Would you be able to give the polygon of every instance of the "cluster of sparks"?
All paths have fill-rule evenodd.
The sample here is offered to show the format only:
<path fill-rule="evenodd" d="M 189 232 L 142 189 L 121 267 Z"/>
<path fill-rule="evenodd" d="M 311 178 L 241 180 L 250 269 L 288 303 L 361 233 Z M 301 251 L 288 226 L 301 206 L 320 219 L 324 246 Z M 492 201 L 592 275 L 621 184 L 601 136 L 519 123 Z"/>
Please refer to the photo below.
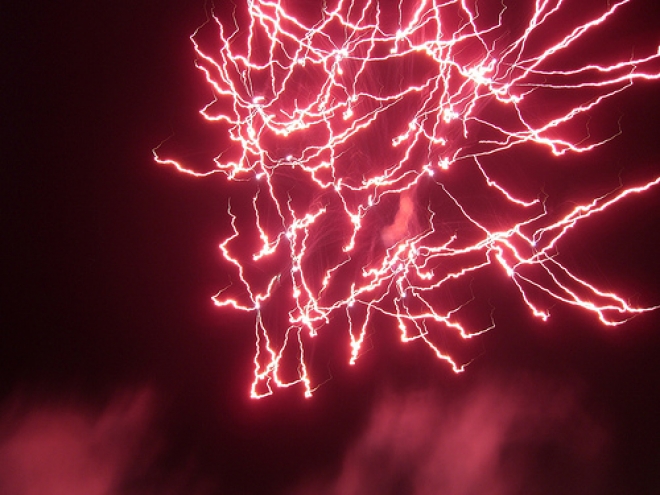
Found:
<path fill-rule="evenodd" d="M 308 397 L 318 386 L 309 372 L 306 351 L 322 329 L 344 332 L 350 340 L 348 360 L 354 364 L 377 321 L 395 321 L 403 341 L 420 340 L 458 373 L 466 366 L 449 354 L 447 335 L 467 340 L 493 327 L 490 316 L 480 328 L 468 328 L 459 317 L 470 298 L 447 297 L 456 283 L 469 284 L 480 271 L 498 269 L 519 293 L 532 314 L 546 320 L 549 305 L 561 302 L 592 312 L 606 325 L 615 325 L 651 308 L 637 306 L 574 275 L 560 260 L 558 243 L 580 222 L 660 183 L 660 176 L 645 183 L 618 188 L 566 208 L 550 208 L 541 184 L 532 190 L 506 178 L 507 154 L 532 146 L 557 156 L 588 151 L 616 137 L 616 131 L 593 137 L 587 121 L 596 107 L 638 81 L 660 79 L 660 51 L 611 62 L 571 65 L 572 49 L 599 28 L 630 0 L 605 3 L 588 19 L 573 14 L 563 0 L 525 2 L 527 11 L 514 12 L 505 2 L 454 0 L 336 0 L 300 9 L 287 0 L 247 0 L 224 18 L 214 15 L 192 37 L 199 67 L 217 97 L 201 111 L 204 118 L 218 124 L 230 143 L 207 171 L 197 171 L 154 150 L 156 160 L 198 177 L 222 172 L 237 189 L 228 206 L 232 234 L 220 244 L 221 254 L 230 265 L 231 283 L 214 296 L 215 304 L 255 314 L 256 350 L 252 397 L 263 397 L 277 388 L 301 383 Z M 534 174 L 533 162 L 519 167 Z"/>

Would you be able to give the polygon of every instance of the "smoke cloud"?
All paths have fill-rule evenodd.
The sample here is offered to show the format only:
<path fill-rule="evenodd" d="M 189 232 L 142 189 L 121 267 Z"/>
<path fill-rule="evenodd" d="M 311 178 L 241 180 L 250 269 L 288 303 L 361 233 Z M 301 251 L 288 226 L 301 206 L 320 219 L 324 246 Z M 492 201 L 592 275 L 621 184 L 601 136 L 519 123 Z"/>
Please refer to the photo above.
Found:
<path fill-rule="evenodd" d="M 299 489 L 298 495 L 355 495 L 364 493 L 430 495 L 579 494 L 602 494 L 604 486 L 603 476 L 608 464 L 608 430 L 588 413 L 577 391 L 571 387 L 537 380 L 511 382 L 495 381 L 478 386 L 460 398 L 444 398 L 439 392 L 427 391 L 401 394 L 388 391 L 374 409 L 369 425 L 346 453 L 339 471 L 333 479 L 312 480 Z"/>
<path fill-rule="evenodd" d="M 88 404 L 77 401 L 50 403 L 17 395 L 5 402 L 0 411 L 0 493 L 8 495 L 136 495 L 198 494 L 207 493 L 198 482 L 190 482 L 194 473 L 181 468 L 154 477 L 157 461 L 164 448 L 163 438 L 154 434 L 155 396 L 148 388 L 117 395 L 103 407 L 92 407 Z"/>

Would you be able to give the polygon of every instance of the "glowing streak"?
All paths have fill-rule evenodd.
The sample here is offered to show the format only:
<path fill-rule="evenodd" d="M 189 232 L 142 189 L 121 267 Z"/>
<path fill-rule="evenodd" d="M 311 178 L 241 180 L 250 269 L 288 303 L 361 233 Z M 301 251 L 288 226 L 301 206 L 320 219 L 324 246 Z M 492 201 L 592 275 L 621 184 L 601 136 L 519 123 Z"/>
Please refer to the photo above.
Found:
<path fill-rule="evenodd" d="M 539 0 L 517 29 L 507 24 L 513 14 L 505 5 L 479 4 L 465 0 L 329 1 L 296 13 L 284 0 L 247 0 L 230 21 L 214 15 L 191 38 L 198 57 L 197 64 L 217 97 L 200 112 L 209 121 L 219 123 L 234 146 L 215 159 L 215 168 L 199 172 L 154 152 L 156 161 L 197 177 L 222 172 L 230 180 L 253 184 L 252 209 L 228 209 L 233 233 L 219 246 L 223 256 L 234 268 L 239 281 L 214 296 L 215 304 L 255 313 L 256 352 L 252 397 L 268 396 L 274 388 L 301 384 L 309 397 L 315 389 L 305 357 L 306 347 L 324 325 L 349 330 L 351 364 L 357 360 L 377 313 L 397 322 L 403 342 L 421 340 L 457 373 L 463 369 L 442 346 L 447 330 L 466 340 L 492 328 L 492 321 L 481 330 L 466 330 L 459 316 L 470 299 L 454 305 L 441 296 L 452 286 L 491 266 L 500 266 L 534 315 L 546 320 L 550 304 L 560 301 L 596 314 L 605 325 L 616 325 L 652 308 L 638 307 L 573 275 L 559 260 L 558 243 L 583 220 L 660 183 L 660 178 L 584 201 L 562 217 L 550 211 L 539 191 L 516 192 L 492 177 L 496 158 L 519 146 L 546 146 L 554 155 L 587 152 L 617 136 L 575 135 L 598 105 L 622 92 L 636 81 L 660 79 L 660 52 L 602 65 L 588 61 L 576 67 L 558 67 L 557 59 L 592 33 L 631 0 L 608 2 L 586 22 L 562 18 L 565 0 Z M 453 169 L 476 171 L 482 193 L 504 207 L 497 222 L 451 183 Z M 253 220 L 252 227 L 239 227 L 238 217 Z M 539 103 L 548 101 L 552 106 L 539 116 Z M 444 223 L 449 216 L 456 226 L 451 233 Z M 429 191 L 423 204 L 417 189 Z M 487 103 L 496 111 L 482 113 Z"/>

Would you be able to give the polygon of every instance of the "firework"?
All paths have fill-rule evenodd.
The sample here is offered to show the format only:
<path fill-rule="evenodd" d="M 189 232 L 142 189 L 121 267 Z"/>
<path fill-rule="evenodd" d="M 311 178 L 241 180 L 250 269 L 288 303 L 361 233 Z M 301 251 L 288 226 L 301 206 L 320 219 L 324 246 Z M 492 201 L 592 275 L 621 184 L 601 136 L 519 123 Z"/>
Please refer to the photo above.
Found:
<path fill-rule="evenodd" d="M 620 58 L 583 47 L 604 35 L 604 27 L 629 1 L 620 1 L 579 10 L 561 0 L 538 1 L 523 8 L 498 2 L 436 1 L 330 1 L 302 7 L 283 1 L 248 1 L 230 13 L 214 14 L 191 38 L 198 57 L 197 65 L 217 97 L 200 112 L 229 143 L 206 169 L 164 157 L 160 148 L 153 151 L 158 162 L 199 177 L 222 173 L 237 189 L 228 206 L 233 233 L 219 245 L 233 281 L 213 296 L 216 305 L 254 313 L 256 337 L 255 372 L 252 397 L 268 396 L 274 388 L 302 384 L 308 397 L 318 385 L 308 371 L 305 351 L 318 333 L 330 328 L 348 335 L 350 363 L 357 361 L 375 319 L 385 317 L 397 325 L 403 341 L 421 341 L 459 373 L 465 364 L 453 357 L 447 339 L 469 339 L 494 327 L 490 315 L 481 327 L 468 327 L 461 316 L 472 299 L 469 285 L 480 273 L 499 274 L 519 292 L 526 307 L 538 318 L 548 319 L 550 306 L 560 302 L 592 312 L 606 325 L 616 325 L 653 308 L 632 306 L 623 298 L 576 276 L 561 259 L 559 243 L 584 220 L 660 183 L 660 177 L 633 186 L 610 183 L 606 192 L 594 195 L 589 188 L 568 207 L 544 193 L 543 168 L 536 163 L 539 152 L 556 156 L 589 152 L 617 137 L 619 128 L 591 124 L 604 101 L 615 98 L 638 81 L 660 78 L 659 50 Z"/>

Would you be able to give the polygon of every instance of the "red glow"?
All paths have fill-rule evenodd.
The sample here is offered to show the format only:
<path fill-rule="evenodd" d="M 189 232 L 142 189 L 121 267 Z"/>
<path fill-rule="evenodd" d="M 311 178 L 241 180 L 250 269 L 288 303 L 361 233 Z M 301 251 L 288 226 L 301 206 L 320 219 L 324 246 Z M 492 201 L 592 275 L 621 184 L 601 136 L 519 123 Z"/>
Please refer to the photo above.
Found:
<path fill-rule="evenodd" d="M 215 303 L 255 314 L 256 349 L 252 397 L 268 396 L 273 388 L 302 384 L 308 397 L 316 387 L 305 360 L 306 343 L 331 322 L 348 331 L 351 364 L 358 358 L 375 314 L 382 314 L 397 322 L 402 341 L 420 340 L 458 373 L 465 368 L 443 346 L 438 329 L 446 329 L 467 340 L 492 328 L 466 328 L 459 317 L 469 300 L 450 301 L 442 295 L 456 284 L 468 285 L 475 274 L 498 266 L 514 286 L 533 315 L 545 320 L 552 305 L 562 302 L 594 313 L 604 325 L 616 325 L 653 308 L 632 306 L 624 299 L 572 274 L 559 257 L 559 244 L 580 222 L 660 183 L 660 176 L 637 185 L 611 186 L 608 193 L 582 199 L 569 210 L 550 207 L 541 181 L 520 182 L 505 179 L 506 156 L 521 150 L 545 149 L 553 155 L 587 152 L 615 138 L 618 132 L 592 133 L 588 122 L 597 107 L 639 81 L 660 79 L 659 50 L 618 60 L 602 53 L 599 60 L 584 60 L 577 45 L 595 34 L 630 0 L 604 3 L 589 14 L 565 15 L 569 2 L 558 0 L 537 1 L 531 11 L 515 12 L 498 2 L 357 0 L 352 2 L 330 1 L 301 13 L 285 1 L 247 1 L 228 19 L 212 16 L 191 38 L 198 56 L 197 64 L 217 97 L 200 112 L 234 143 L 217 157 L 212 169 L 199 171 L 154 151 L 156 161 L 200 177 L 218 173 L 251 188 L 251 208 L 228 205 L 234 233 L 219 246 L 223 256 L 232 266 L 234 282 L 214 296 Z M 534 177 L 534 163 L 528 163 L 525 172 Z"/>

